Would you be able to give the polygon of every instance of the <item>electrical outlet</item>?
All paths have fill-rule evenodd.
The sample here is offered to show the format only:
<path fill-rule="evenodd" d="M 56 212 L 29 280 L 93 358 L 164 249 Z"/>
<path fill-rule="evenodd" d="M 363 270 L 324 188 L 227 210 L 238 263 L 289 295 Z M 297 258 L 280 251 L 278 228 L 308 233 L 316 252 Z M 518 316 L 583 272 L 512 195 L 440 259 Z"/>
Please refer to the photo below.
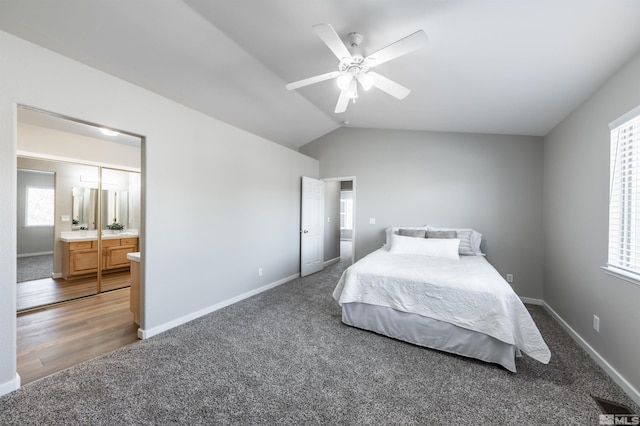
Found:
<path fill-rule="evenodd" d="M 513 274 L 507 274 L 506 277 L 506 281 L 509 283 L 513 283 L 513 279 L 514 280 Z"/>
<path fill-rule="evenodd" d="M 369 218 L 369 224 L 373 225 L 376 224 L 376 219 L 374 218 Z"/>
<path fill-rule="evenodd" d="M 260 268 L 258 268 L 258 275 L 261 276 L 263 275 L 263 270 L 260 266 Z"/>
<path fill-rule="evenodd" d="M 594 315 L 593 318 L 593 327 L 596 332 L 599 332 L 599 324 L 600 320 L 598 316 Z"/>

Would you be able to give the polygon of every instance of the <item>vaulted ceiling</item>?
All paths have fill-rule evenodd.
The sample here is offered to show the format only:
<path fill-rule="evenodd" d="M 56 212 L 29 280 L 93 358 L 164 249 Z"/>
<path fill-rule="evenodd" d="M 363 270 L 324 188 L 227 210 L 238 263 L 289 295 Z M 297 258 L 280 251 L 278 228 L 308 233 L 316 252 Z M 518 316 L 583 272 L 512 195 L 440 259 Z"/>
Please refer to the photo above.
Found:
<path fill-rule="evenodd" d="M 95 0 L 0 0 L 0 29 L 148 89 L 238 127 L 294 149 L 341 126 L 528 135 L 545 135 L 640 49 L 640 1 L 632 0 L 219 0 Z M 345 43 L 349 32 L 357 31 L 364 37 L 359 49 L 366 56 L 422 28 L 430 39 L 425 47 L 375 67 L 375 71 L 412 90 L 410 95 L 400 101 L 375 88 L 365 92 L 342 114 L 333 113 L 340 90 L 333 79 L 291 91 L 284 84 L 338 69 L 338 60 L 311 27 L 320 23 L 330 23 Z"/>

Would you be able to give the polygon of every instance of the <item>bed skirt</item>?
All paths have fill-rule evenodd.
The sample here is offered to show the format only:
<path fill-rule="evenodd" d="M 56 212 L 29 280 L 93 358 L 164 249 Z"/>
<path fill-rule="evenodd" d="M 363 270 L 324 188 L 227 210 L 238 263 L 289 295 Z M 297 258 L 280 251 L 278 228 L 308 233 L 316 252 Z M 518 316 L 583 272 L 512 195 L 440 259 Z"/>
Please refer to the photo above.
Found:
<path fill-rule="evenodd" d="M 500 365 L 512 372 L 516 372 L 515 358 L 521 356 L 521 352 L 516 346 L 502 342 L 490 336 L 416 314 L 401 312 L 392 308 L 362 303 L 343 303 L 342 308 L 342 320 L 345 324 L 370 331 L 427 348 L 435 349 Z"/>

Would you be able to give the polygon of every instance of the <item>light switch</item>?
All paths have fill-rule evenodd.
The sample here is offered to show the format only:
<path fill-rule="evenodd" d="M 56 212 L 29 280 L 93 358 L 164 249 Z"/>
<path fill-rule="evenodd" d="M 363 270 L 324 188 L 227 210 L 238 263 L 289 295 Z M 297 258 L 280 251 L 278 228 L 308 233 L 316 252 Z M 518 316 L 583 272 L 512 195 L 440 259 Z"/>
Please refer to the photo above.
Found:
<path fill-rule="evenodd" d="M 61 218 L 61 222 L 70 222 L 70 216 L 68 215 L 62 215 Z"/>
<path fill-rule="evenodd" d="M 374 224 L 376 223 L 376 219 L 374 218 L 369 218 L 369 224 L 373 225 Z"/>

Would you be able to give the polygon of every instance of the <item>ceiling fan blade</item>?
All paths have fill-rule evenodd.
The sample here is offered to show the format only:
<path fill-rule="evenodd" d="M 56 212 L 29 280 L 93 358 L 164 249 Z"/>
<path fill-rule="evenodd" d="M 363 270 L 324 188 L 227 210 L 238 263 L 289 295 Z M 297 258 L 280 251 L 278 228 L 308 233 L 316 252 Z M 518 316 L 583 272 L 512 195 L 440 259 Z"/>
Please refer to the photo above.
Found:
<path fill-rule="evenodd" d="M 400 100 L 404 99 L 411 91 L 407 88 L 377 73 L 373 72 L 367 73 L 375 78 L 373 85 L 379 89 Z"/>
<path fill-rule="evenodd" d="M 346 111 L 348 104 L 350 99 L 347 96 L 347 90 L 341 90 L 337 103 L 335 108 L 334 113 L 342 113 Z"/>
<path fill-rule="evenodd" d="M 370 55 L 365 59 L 370 67 L 376 66 L 411 52 L 426 45 L 428 37 L 423 30 L 420 30 L 404 38 L 399 40 L 384 48 Z"/>
<path fill-rule="evenodd" d="M 318 24 L 313 26 L 316 33 L 321 39 L 329 48 L 341 62 L 344 58 L 352 59 L 352 56 L 334 29 L 330 24 Z"/>
<path fill-rule="evenodd" d="M 293 90 L 305 86 L 320 82 L 339 76 L 341 74 L 340 70 L 331 72 L 316 76 L 290 83 L 285 86 L 288 90 Z"/>

